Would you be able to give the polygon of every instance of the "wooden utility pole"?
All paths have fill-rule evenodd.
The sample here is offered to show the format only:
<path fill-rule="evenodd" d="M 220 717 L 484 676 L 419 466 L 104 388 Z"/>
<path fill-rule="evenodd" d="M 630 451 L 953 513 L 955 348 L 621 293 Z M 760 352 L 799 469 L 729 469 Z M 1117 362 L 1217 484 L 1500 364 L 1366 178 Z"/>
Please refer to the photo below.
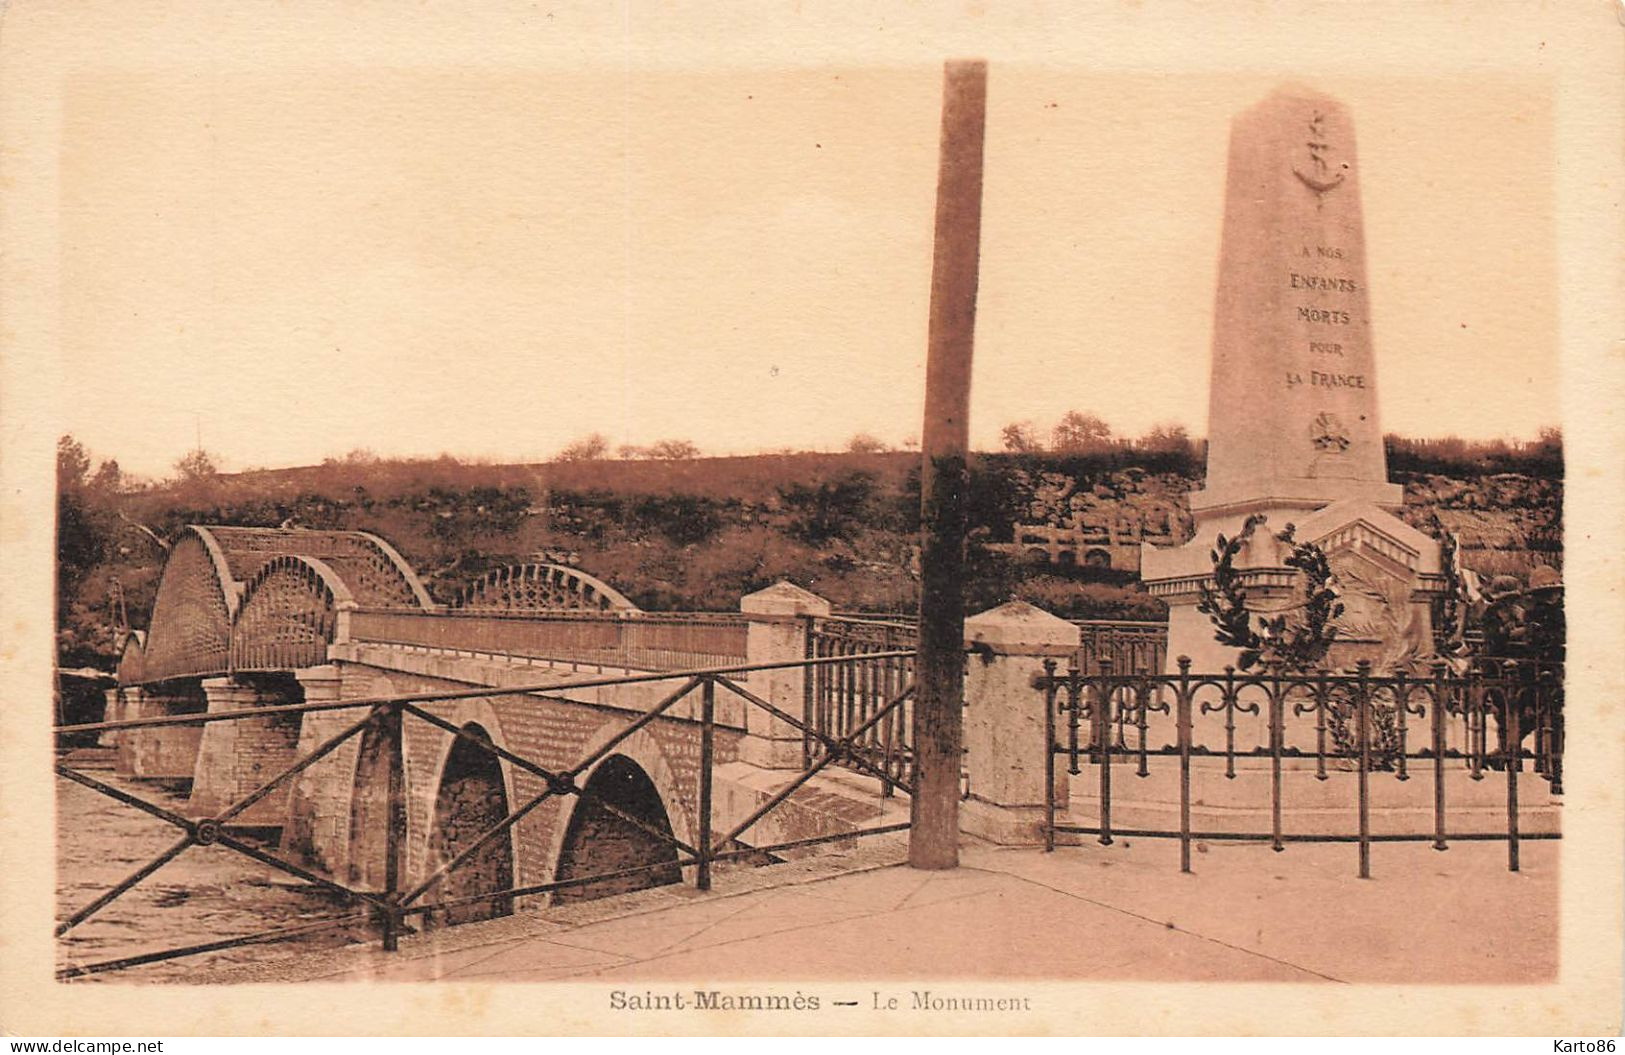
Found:
<path fill-rule="evenodd" d="M 963 579 L 967 517 L 967 465 L 969 397 L 978 273 L 987 64 L 983 61 L 949 61 L 945 66 L 929 329 L 925 411 L 922 435 L 922 578 L 913 726 L 915 786 L 911 801 L 910 864 L 917 869 L 957 868 L 963 731 L 964 610 Z"/>

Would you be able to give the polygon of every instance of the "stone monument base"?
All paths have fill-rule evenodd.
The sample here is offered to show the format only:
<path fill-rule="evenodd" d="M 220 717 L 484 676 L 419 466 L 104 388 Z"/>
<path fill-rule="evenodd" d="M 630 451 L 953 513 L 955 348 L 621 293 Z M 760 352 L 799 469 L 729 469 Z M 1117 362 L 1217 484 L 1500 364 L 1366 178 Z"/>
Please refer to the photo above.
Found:
<path fill-rule="evenodd" d="M 1263 513 L 1267 518 L 1239 554 L 1234 564 L 1250 608 L 1261 616 L 1292 608 L 1300 599 L 1302 575 L 1284 564 L 1291 550 L 1274 535 L 1292 523 L 1295 541 L 1318 544 L 1330 563 L 1344 612 L 1338 622 L 1338 636 L 1325 665 L 1332 670 L 1352 668 L 1358 660 L 1370 660 L 1379 674 L 1401 662 L 1424 662 L 1432 655 L 1432 599 L 1445 588 L 1439 543 L 1372 502 L 1342 499 L 1317 509 L 1270 499 L 1250 509 L 1198 514 L 1195 537 L 1182 547 L 1144 547 L 1141 568 L 1148 591 L 1170 606 L 1166 673 L 1175 672 L 1179 656 L 1189 656 L 1196 672 L 1217 672 L 1238 662 L 1239 650 L 1216 643 L 1211 618 L 1197 610 L 1204 584 L 1212 584 L 1217 534 L 1234 537 L 1242 531 L 1246 514 Z"/>

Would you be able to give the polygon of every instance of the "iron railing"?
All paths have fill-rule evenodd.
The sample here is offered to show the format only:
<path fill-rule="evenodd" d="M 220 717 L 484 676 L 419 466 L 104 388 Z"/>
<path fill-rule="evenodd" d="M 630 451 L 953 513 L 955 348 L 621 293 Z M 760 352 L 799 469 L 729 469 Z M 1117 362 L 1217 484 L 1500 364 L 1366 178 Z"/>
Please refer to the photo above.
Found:
<path fill-rule="evenodd" d="M 882 768 L 900 783 L 913 782 L 912 707 L 906 702 L 883 721 L 873 722 L 873 716 L 891 700 L 901 686 L 912 682 L 917 630 L 907 624 L 850 617 L 805 620 L 805 654 L 809 660 L 846 660 L 840 663 L 824 663 L 809 669 L 803 683 L 803 761 L 811 761 L 822 737 L 846 738 L 862 727 L 862 746 L 876 755 Z M 892 783 L 882 783 L 882 795 L 891 795 Z"/>
<path fill-rule="evenodd" d="M 1429 677 L 1374 677 L 1366 660 L 1351 674 L 1242 674 L 1229 667 L 1221 674 L 1192 674 L 1188 657 L 1180 657 L 1176 675 L 1116 674 L 1107 660 L 1093 675 L 1074 666 L 1062 673 L 1050 659 L 1035 684 L 1045 700 L 1045 849 L 1053 851 L 1057 833 L 1094 835 L 1105 845 L 1118 836 L 1178 838 L 1181 846 L 1181 870 L 1189 873 L 1193 840 L 1267 841 L 1278 851 L 1290 842 L 1353 842 L 1359 845 L 1359 876 L 1369 878 L 1372 842 L 1425 841 L 1444 851 L 1452 840 L 1506 840 L 1509 870 L 1518 871 L 1520 840 L 1560 838 L 1560 832 L 1520 832 L 1519 775 L 1527 762 L 1556 795 L 1562 791 L 1562 666 L 1522 663 L 1459 674 L 1440 662 Z M 1192 830 L 1192 758 L 1224 761 L 1224 777 L 1235 780 L 1237 758 L 1265 760 L 1269 767 L 1271 829 L 1266 832 Z M 1289 833 L 1283 830 L 1283 769 L 1289 759 L 1313 764 L 1316 779 L 1329 780 L 1328 765 L 1354 772 L 1355 831 Z M 1178 828 L 1113 828 L 1113 773 L 1125 767 L 1132 778 L 1149 778 L 1151 759 L 1176 759 L 1179 779 Z M 1370 782 L 1382 773 L 1407 782 L 1417 767 L 1432 772 L 1432 833 L 1372 833 Z M 1446 768 L 1463 769 L 1474 781 L 1500 770 L 1507 790 L 1505 831 L 1451 831 L 1447 822 Z M 1076 777 L 1085 761 L 1096 768 L 1098 823 L 1091 825 L 1062 823 L 1057 816 L 1057 759 Z M 1237 748 L 1238 715 L 1263 719 L 1263 742 Z M 1154 719 L 1172 719 L 1173 743 L 1156 744 L 1151 730 Z M 1219 745 L 1194 735 L 1195 718 L 1211 714 L 1223 721 L 1209 724 Z"/>
<path fill-rule="evenodd" d="M 1076 665 L 1085 673 L 1099 673 L 1109 661 L 1110 669 L 1121 673 L 1161 674 L 1164 670 L 1168 636 L 1167 624 L 1159 622 L 1116 620 L 1072 620 L 1082 633 Z"/>
<path fill-rule="evenodd" d="M 409 919 L 465 905 L 511 903 L 512 899 L 692 866 L 697 889 L 710 890 L 712 868 L 717 863 L 908 829 L 906 821 L 765 845 L 746 845 L 744 836 L 825 768 L 838 762 L 879 779 L 888 790 L 910 791 L 911 781 L 899 777 L 872 746 L 870 734 L 900 711 L 915 691 L 912 682 L 898 683 L 892 696 L 841 737 L 821 732 L 739 684 L 737 675 L 794 668 L 808 670 L 902 659 L 898 652 L 579 679 L 524 686 L 457 690 L 58 726 L 56 736 L 298 716 L 325 711 L 347 711 L 359 716 L 234 803 L 206 818 L 186 817 L 58 762 L 57 775 L 170 824 L 182 833 L 176 842 L 57 924 L 56 935 L 62 937 L 192 847 L 220 846 L 340 896 L 349 908 L 342 915 L 283 928 L 61 968 L 56 977 L 66 979 L 251 945 L 271 943 L 360 925 L 379 929 L 383 950 L 395 951 Z M 350 739 L 369 732 L 381 734 L 387 763 L 387 807 L 382 890 L 342 883 L 254 845 L 232 830 L 235 819 Z M 408 718 L 433 726 L 537 778 L 545 786 L 415 884 L 406 882 L 407 798 L 403 726 Z M 590 801 L 675 851 L 674 860 L 454 897 L 431 897 L 444 881 L 544 802 L 571 796 Z M 680 685 L 642 713 L 601 706 L 628 715 L 625 726 L 566 769 L 548 768 L 424 708 L 442 702 L 677 681 Z M 625 811 L 581 780 L 630 737 L 656 721 L 685 721 L 699 741 L 694 846 Z M 716 705 L 719 689 L 797 729 L 815 744 L 803 769 L 733 827 L 719 834 L 714 829 L 713 799 L 717 732 L 742 733 L 744 728 L 718 721 Z M 697 716 L 671 713 L 681 701 L 698 696 Z"/>
<path fill-rule="evenodd" d="M 465 609 L 431 612 L 361 608 L 350 615 L 350 640 L 445 652 L 575 663 L 625 670 L 664 671 L 746 663 L 746 636 L 749 622 L 745 617 L 727 613 L 648 613 L 632 611 L 570 611 L 516 613 L 490 612 Z"/>
<path fill-rule="evenodd" d="M 913 677 L 917 623 L 906 615 L 867 616 L 845 615 L 804 620 L 807 658 L 851 657 L 864 653 L 908 650 L 909 656 L 814 669 L 804 683 L 804 720 L 807 727 L 824 735 L 843 736 L 866 719 L 889 698 L 896 686 Z M 1167 637 L 1166 624 L 1115 620 L 1075 620 L 1083 635 L 1073 664 L 1086 676 L 1098 673 L 1107 666 L 1120 672 L 1156 674 L 1162 673 Z M 879 752 L 885 766 L 901 779 L 913 770 L 912 715 L 905 706 L 891 720 L 869 731 L 867 746 Z M 803 739 L 806 752 L 815 748 L 817 741 L 810 736 Z"/>
<path fill-rule="evenodd" d="M 1110 660 L 1114 670 L 1120 673 L 1164 673 L 1168 633 L 1167 622 L 1111 619 L 1071 619 L 1072 624 L 1079 628 L 1082 636 L 1075 664 L 1086 673 L 1097 673 L 1102 660 Z M 893 625 L 906 628 L 912 632 L 917 625 L 917 616 L 910 613 L 888 613 L 880 614 L 838 613 L 834 622 Z"/>

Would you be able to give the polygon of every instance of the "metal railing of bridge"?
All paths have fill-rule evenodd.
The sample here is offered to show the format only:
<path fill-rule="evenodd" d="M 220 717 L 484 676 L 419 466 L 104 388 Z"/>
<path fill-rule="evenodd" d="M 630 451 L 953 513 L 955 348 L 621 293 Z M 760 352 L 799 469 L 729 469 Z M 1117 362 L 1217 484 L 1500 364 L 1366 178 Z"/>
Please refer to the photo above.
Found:
<path fill-rule="evenodd" d="M 881 722 L 871 720 L 893 698 L 899 687 L 912 681 L 917 633 L 914 627 L 901 623 L 841 617 L 806 620 L 805 645 L 807 659 L 846 661 L 810 667 L 803 684 L 803 759 L 809 763 L 815 756 L 821 737 L 845 738 L 862 728 L 864 747 L 877 754 L 883 768 L 899 781 L 912 782 L 912 711 L 907 701 Z M 882 795 L 890 795 L 892 784 L 882 785 Z"/>
<path fill-rule="evenodd" d="M 1113 619 L 1070 619 L 1071 623 L 1079 628 L 1081 636 L 1076 665 L 1086 673 L 1098 673 L 1102 660 L 1110 660 L 1113 669 L 1120 673 L 1131 672 L 1162 673 L 1165 665 L 1168 633 L 1167 622 Z M 878 613 L 872 614 L 842 612 L 824 623 L 903 627 L 911 631 L 917 624 L 917 616 L 910 613 Z"/>
<path fill-rule="evenodd" d="M 764 845 L 747 845 L 745 836 L 827 766 L 839 764 L 877 778 L 890 793 L 912 788 L 873 746 L 870 734 L 900 711 L 915 692 L 911 679 L 896 685 L 891 696 L 839 737 L 814 728 L 741 685 L 736 676 L 791 667 L 807 670 L 899 660 L 907 653 L 895 652 L 607 677 L 581 678 L 532 685 L 430 692 L 57 726 L 58 739 L 76 734 L 263 719 L 325 711 L 359 712 L 359 717 L 227 807 L 206 818 L 189 818 L 58 762 L 57 775 L 176 827 L 182 834 L 176 842 L 57 924 L 59 939 L 192 847 L 220 846 L 342 897 L 352 910 L 336 917 L 201 943 L 61 968 L 56 977 L 67 979 L 361 926 L 378 928 L 385 951 L 395 951 L 408 919 L 474 903 L 502 904 L 513 899 L 692 866 L 697 889 L 709 890 L 716 863 L 907 830 L 907 821 Z M 383 889 L 347 885 L 255 845 L 232 830 L 233 820 L 351 739 L 370 730 L 382 734 L 389 767 Z M 406 790 L 403 725 L 408 718 L 431 725 L 543 781 L 544 790 L 524 801 L 413 886 L 405 886 Z M 572 796 L 589 801 L 677 852 L 674 860 L 435 900 L 429 896 L 451 875 L 546 801 Z M 626 725 L 567 769 L 550 768 L 460 727 L 425 708 L 441 702 L 673 681 L 680 684 L 647 710 L 627 713 Z M 583 782 L 583 777 L 629 738 L 656 721 L 681 721 L 693 726 L 699 740 L 694 846 L 621 808 Z M 717 693 L 728 693 L 798 730 L 814 744 L 804 767 L 732 828 L 719 834 L 714 828 L 713 798 L 718 730 L 741 734 L 744 728 L 717 720 Z M 698 717 L 671 714 L 680 702 L 698 696 Z"/>
<path fill-rule="evenodd" d="M 845 614 L 829 617 L 804 619 L 807 658 L 848 658 L 852 662 L 812 669 L 804 684 L 804 724 L 819 735 L 844 736 L 871 717 L 889 699 L 897 687 L 913 677 L 917 627 L 910 616 Z M 1112 620 L 1076 620 L 1082 640 L 1072 664 L 1086 676 L 1108 669 L 1130 673 L 1161 674 L 1167 642 L 1166 624 Z M 890 719 L 868 729 L 865 746 L 879 753 L 884 765 L 900 779 L 912 771 L 912 715 L 906 705 Z M 908 654 L 884 659 L 856 660 L 863 653 L 904 652 Z M 811 733 L 803 741 L 808 760 L 818 743 Z"/>
<path fill-rule="evenodd" d="M 563 610 L 546 612 L 506 612 L 459 609 L 430 612 L 396 609 L 359 609 L 350 614 L 350 640 L 473 655 L 590 664 L 600 667 L 652 671 L 676 670 L 745 663 L 749 620 L 739 614 Z"/>
<path fill-rule="evenodd" d="M 1560 838 L 1560 832 L 1520 832 L 1519 775 L 1527 761 L 1556 795 L 1562 792 L 1563 730 L 1561 665 L 1518 662 L 1480 664 L 1464 675 L 1439 662 L 1428 677 L 1372 675 L 1369 661 L 1361 661 L 1353 673 L 1252 673 L 1192 674 L 1188 658 L 1180 657 L 1177 674 L 1116 673 L 1108 661 L 1092 674 L 1074 666 L 1061 673 L 1052 659 L 1034 685 L 1045 698 L 1045 848 L 1053 852 L 1057 833 L 1094 835 L 1107 846 L 1117 837 L 1166 837 L 1180 840 L 1182 872 L 1191 872 L 1191 844 L 1199 840 L 1267 841 L 1277 851 L 1294 842 L 1357 842 L 1360 878 L 1369 878 L 1371 845 L 1377 842 L 1429 842 L 1445 851 L 1450 841 L 1506 840 L 1509 870 L 1518 871 L 1520 840 Z M 1265 832 L 1203 831 L 1192 829 L 1192 758 L 1224 759 L 1224 778 L 1235 780 L 1237 758 L 1264 759 L 1269 765 L 1271 830 Z M 1317 780 L 1329 779 L 1328 766 L 1355 772 L 1355 831 L 1287 833 L 1283 829 L 1283 766 L 1287 759 L 1313 760 Z M 1178 828 L 1116 828 L 1112 820 L 1114 772 L 1148 779 L 1151 759 L 1177 759 L 1179 783 Z M 1380 772 L 1407 782 L 1414 767 L 1429 770 L 1433 784 L 1432 833 L 1372 833 L 1370 783 Z M 1465 770 L 1475 782 L 1498 769 L 1507 789 L 1505 831 L 1451 831 L 1447 822 L 1446 763 Z M 1065 824 L 1057 818 L 1056 767 L 1060 759 L 1074 777 L 1089 763 L 1098 776 L 1097 824 Z M 1236 749 L 1237 715 L 1261 715 L 1268 743 L 1242 752 Z M 1192 730 L 1196 714 L 1222 714 L 1223 743 L 1216 745 L 1198 739 Z M 1175 743 L 1153 746 L 1149 731 L 1153 714 L 1173 717 Z M 1287 746 L 1289 730 L 1313 740 L 1313 750 Z M 1448 747 L 1447 730 L 1457 733 L 1460 747 Z M 1493 721 L 1498 731 L 1493 749 L 1489 729 Z"/>

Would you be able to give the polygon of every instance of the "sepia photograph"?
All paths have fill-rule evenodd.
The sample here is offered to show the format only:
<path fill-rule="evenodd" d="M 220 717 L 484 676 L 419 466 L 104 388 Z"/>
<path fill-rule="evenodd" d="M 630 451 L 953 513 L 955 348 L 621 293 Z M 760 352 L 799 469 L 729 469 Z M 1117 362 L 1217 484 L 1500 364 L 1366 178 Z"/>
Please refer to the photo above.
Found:
<path fill-rule="evenodd" d="M 0 1027 L 26 1035 L 933 1033 L 1612 1035 L 1620 1029 L 1620 365 L 1618 4 L 1192 5 L 808 7 L 677 4 L 150 8 L 34 2 L 8 7 L 3 124 L 7 154 L 3 553 L 6 861 Z"/>

